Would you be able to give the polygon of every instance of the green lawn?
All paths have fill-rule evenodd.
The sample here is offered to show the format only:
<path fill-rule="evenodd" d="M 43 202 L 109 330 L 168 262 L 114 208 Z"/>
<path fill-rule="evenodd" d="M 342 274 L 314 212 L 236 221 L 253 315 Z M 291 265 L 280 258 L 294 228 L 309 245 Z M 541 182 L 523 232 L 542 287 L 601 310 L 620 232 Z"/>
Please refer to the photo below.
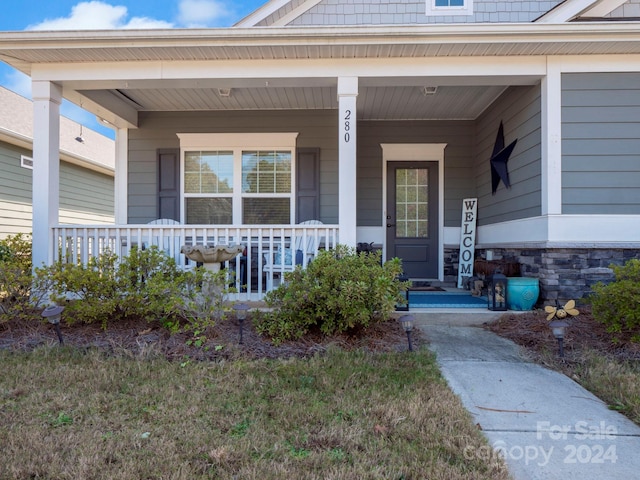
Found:
<path fill-rule="evenodd" d="M 240 479 L 508 479 L 505 467 L 464 457 L 465 446 L 475 449 L 487 444 L 470 417 L 443 381 L 432 354 L 426 351 L 379 354 L 331 350 L 325 355 L 307 359 L 219 362 L 169 362 L 162 358 L 126 358 L 63 348 L 43 348 L 29 354 L 0 352 L 0 478 L 33 479 L 195 479 L 199 478 Z"/>

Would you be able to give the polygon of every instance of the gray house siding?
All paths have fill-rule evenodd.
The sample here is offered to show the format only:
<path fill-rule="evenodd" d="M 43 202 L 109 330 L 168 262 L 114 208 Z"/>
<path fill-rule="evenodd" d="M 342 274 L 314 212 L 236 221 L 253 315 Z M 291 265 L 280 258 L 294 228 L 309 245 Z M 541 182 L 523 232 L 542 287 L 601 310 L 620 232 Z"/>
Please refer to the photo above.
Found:
<path fill-rule="evenodd" d="M 114 223 L 114 177 L 90 170 L 62 161 L 60 169 L 60 223 L 79 223 L 83 224 L 94 223 Z"/>
<path fill-rule="evenodd" d="M 297 148 L 320 148 L 320 221 L 332 224 L 338 223 L 338 162 L 337 113 L 333 110 L 311 110 L 283 111 L 261 111 L 243 112 L 237 111 L 215 112 L 176 112 L 140 113 L 140 128 L 130 131 L 129 142 L 128 219 L 129 223 L 146 223 L 157 218 L 157 155 L 157 149 L 180 148 L 177 133 L 215 133 L 298 132 Z"/>
<path fill-rule="evenodd" d="M 567 214 L 640 214 L 640 137 L 640 73 L 578 73 L 562 75 L 562 213 Z"/>
<path fill-rule="evenodd" d="M 84 224 L 105 224 L 114 222 L 114 181 L 112 176 L 99 173 L 62 161 L 60 165 L 60 223 Z M 0 238 L 19 233 L 30 233 L 32 229 L 32 170 L 21 167 L 21 156 L 32 157 L 31 151 L 5 143 L 0 143 L 0 234 Z"/>
<path fill-rule="evenodd" d="M 290 23 L 291 26 L 314 25 L 349 25 L 406 24 L 459 23 L 514 23 L 531 22 L 562 2 L 558 1 L 512 1 L 474 0 L 474 15 L 462 15 L 426 16 L 426 0 L 371 0 L 367 2 L 360 0 L 324 0 Z M 268 26 L 288 12 L 277 11 L 258 25 Z"/>
<path fill-rule="evenodd" d="M 21 155 L 31 156 L 30 151 L 5 143 L 0 143 L 0 237 L 21 232 L 31 232 L 31 170 L 20 167 L 20 161 Z"/>
<path fill-rule="evenodd" d="M 444 178 L 445 226 L 459 226 L 460 218 L 460 210 L 463 198 L 474 195 L 475 190 L 473 172 L 474 123 L 470 121 L 364 121 L 358 123 L 357 209 L 358 215 L 357 226 L 380 226 L 382 222 L 383 196 L 382 173 L 383 169 L 381 143 L 446 143 L 444 166 Z"/>
<path fill-rule="evenodd" d="M 478 224 L 483 225 L 541 215 L 541 103 L 539 86 L 522 87 L 509 87 L 478 119 L 476 125 L 476 166 L 478 205 Z M 491 190 L 491 181 L 490 160 L 501 120 L 504 126 L 505 146 L 517 138 L 517 143 L 508 163 L 508 168 L 511 188 L 507 189 L 501 181 L 494 196 Z"/>

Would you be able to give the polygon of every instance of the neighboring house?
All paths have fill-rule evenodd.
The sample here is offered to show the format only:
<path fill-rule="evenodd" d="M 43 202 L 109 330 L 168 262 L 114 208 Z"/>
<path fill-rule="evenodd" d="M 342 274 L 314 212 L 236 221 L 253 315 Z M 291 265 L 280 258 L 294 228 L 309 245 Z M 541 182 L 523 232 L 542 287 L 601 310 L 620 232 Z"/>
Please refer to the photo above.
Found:
<path fill-rule="evenodd" d="M 114 162 L 115 156 L 114 141 L 61 116 L 60 126 L 60 200 L 59 223 L 74 224 L 108 224 L 114 222 Z M 7 89 L 0 87 L 0 202 L 0 238 L 19 233 L 32 233 L 33 105 L 31 101 Z M 76 141 L 76 137 L 81 137 L 83 142 Z"/>
<path fill-rule="evenodd" d="M 174 236 L 181 242 L 222 241 L 247 242 L 249 268 L 261 270 L 266 253 L 300 235 L 322 236 L 325 244 L 367 242 L 378 244 L 386 257 L 400 256 L 410 278 L 456 284 L 463 199 L 477 198 L 476 255 L 518 261 L 524 275 L 539 277 L 544 300 L 582 297 L 594 281 L 611 279 L 609 264 L 640 256 L 640 0 L 493 1 L 483 0 L 272 0 L 230 29 L 0 33 L 0 59 L 32 76 L 36 109 L 53 112 L 62 96 L 90 110 L 116 127 L 116 226 L 106 231 L 85 233 L 117 247 Z M 34 259 L 49 261 L 56 255 L 49 239 L 67 236 L 50 219 L 55 206 L 45 201 L 52 196 L 44 179 L 56 177 L 46 169 L 58 137 L 57 116 L 38 115 L 36 159 L 42 159 L 43 186 L 34 192 L 47 206 L 36 213 L 46 226 L 34 233 Z M 518 140 L 497 181 L 490 164 L 502 122 L 505 146 Z M 184 225 L 144 230 L 145 223 L 165 216 Z M 293 227 L 308 218 L 323 221 L 326 227 Z"/>

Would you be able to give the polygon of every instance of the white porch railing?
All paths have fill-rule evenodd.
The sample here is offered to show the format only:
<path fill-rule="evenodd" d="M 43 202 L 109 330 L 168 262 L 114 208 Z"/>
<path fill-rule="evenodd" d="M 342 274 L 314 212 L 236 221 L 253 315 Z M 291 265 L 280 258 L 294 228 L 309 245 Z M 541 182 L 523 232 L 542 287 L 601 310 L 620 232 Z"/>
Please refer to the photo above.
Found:
<path fill-rule="evenodd" d="M 271 289 L 274 284 L 274 276 L 281 277 L 284 271 L 292 270 L 290 262 L 305 265 L 321 250 L 335 248 L 338 243 L 338 225 L 282 225 L 229 227 L 223 226 L 130 224 L 126 225 L 59 225 L 53 228 L 50 257 L 55 261 L 86 264 L 90 258 L 98 256 L 107 250 L 116 253 L 120 258 L 128 255 L 132 247 L 148 248 L 154 245 L 177 261 L 178 266 L 184 269 L 194 267 L 194 262 L 188 259 L 179 251 L 183 245 L 241 245 L 245 247 L 243 254 L 225 263 L 225 268 L 238 273 L 235 277 L 235 285 L 238 293 L 232 295 L 235 300 L 261 300 L 267 290 L 267 284 Z M 304 247 L 295 255 L 294 246 L 311 246 L 311 251 Z"/>

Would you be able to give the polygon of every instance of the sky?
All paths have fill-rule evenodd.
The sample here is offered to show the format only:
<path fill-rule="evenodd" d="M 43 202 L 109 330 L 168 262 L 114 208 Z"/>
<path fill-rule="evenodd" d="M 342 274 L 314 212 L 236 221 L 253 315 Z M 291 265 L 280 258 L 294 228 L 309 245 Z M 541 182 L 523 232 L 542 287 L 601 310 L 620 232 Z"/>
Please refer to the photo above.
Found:
<path fill-rule="evenodd" d="M 232 25 L 264 4 L 268 0 L 70 0 L 2 0 L 2 15 L 0 15 L 0 31 L 47 30 L 116 29 L 162 28 L 191 28 L 224 27 Z M 32 98 L 30 78 L 0 61 L 0 85 L 28 98 Z M 70 102 L 64 101 L 61 110 L 61 114 L 112 138 L 115 136 L 112 130 L 98 123 L 94 115 L 81 109 Z"/>

